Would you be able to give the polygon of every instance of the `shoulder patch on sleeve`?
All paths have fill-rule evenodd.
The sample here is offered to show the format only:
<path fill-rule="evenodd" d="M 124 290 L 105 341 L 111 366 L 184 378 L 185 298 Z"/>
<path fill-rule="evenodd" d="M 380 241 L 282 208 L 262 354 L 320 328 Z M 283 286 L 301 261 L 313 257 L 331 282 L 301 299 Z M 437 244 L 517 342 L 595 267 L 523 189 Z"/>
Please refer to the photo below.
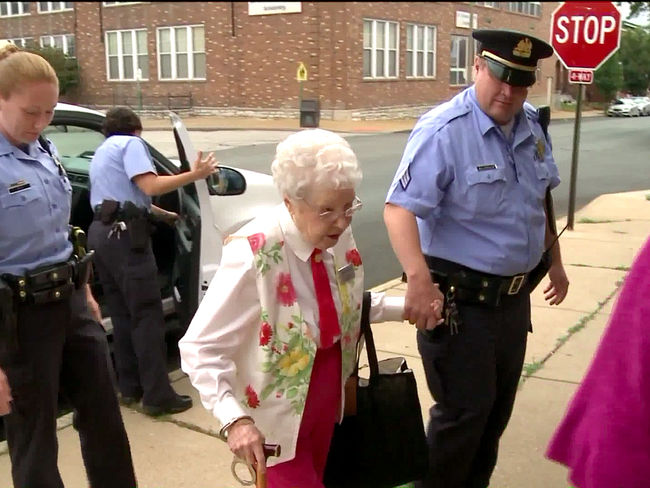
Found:
<path fill-rule="evenodd" d="M 409 166 L 407 165 L 402 175 L 399 180 L 401 186 L 403 190 L 407 190 L 406 189 L 411 180 L 409 169 Z"/>

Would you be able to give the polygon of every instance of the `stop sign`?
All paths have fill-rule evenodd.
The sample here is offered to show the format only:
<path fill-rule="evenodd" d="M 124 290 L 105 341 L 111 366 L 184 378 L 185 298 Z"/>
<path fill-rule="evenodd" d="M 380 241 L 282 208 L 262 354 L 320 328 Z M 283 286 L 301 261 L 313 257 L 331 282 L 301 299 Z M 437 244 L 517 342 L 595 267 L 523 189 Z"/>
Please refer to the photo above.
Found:
<path fill-rule="evenodd" d="M 553 12 L 551 22 L 551 43 L 557 55 L 567 69 L 596 69 L 608 59 L 618 48 L 620 43 L 621 19 L 620 13 L 612 2 L 564 2 Z"/>

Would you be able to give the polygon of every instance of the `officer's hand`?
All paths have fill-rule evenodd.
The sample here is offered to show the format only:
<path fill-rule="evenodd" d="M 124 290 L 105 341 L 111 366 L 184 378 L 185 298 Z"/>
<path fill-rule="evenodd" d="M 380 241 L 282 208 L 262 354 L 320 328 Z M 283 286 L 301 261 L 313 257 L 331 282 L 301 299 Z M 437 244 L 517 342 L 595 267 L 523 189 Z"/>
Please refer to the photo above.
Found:
<path fill-rule="evenodd" d="M 94 320 L 95 320 L 100 324 L 102 323 L 102 319 L 101 310 L 99 305 L 92 294 L 90 286 L 86 284 L 86 296 L 87 306 L 90 313 Z"/>
<path fill-rule="evenodd" d="M 252 420 L 245 418 L 234 423 L 228 430 L 228 437 L 227 442 L 230 449 L 236 456 L 246 461 L 252 466 L 260 466 L 258 472 L 262 473 L 266 471 L 266 459 L 264 454 L 263 445 L 265 438 L 257 428 Z"/>
<path fill-rule="evenodd" d="M 197 175 L 197 180 L 206 178 L 217 170 L 218 163 L 211 152 L 204 159 L 202 151 L 199 151 L 195 162 L 193 172 Z"/>
<path fill-rule="evenodd" d="M 432 329 L 442 323 L 442 312 L 444 301 L 444 296 L 440 291 L 438 285 L 433 283 L 428 270 L 419 276 L 415 275 L 408 277 L 407 288 L 404 307 L 403 319 L 408 321 L 419 329 Z"/>
<path fill-rule="evenodd" d="M 180 217 L 177 213 L 170 211 L 166 211 L 162 216 L 163 221 L 169 225 L 173 226 L 180 218 Z"/>
<path fill-rule="evenodd" d="M 551 265 L 548 273 L 550 280 L 550 282 L 544 290 L 545 300 L 549 302 L 549 305 L 559 305 L 565 298 L 568 292 L 569 281 L 565 272 L 563 265 L 560 263 Z"/>
<path fill-rule="evenodd" d="M 0 417 L 11 413 L 11 401 L 13 400 L 8 380 L 3 370 L 0 367 Z"/>

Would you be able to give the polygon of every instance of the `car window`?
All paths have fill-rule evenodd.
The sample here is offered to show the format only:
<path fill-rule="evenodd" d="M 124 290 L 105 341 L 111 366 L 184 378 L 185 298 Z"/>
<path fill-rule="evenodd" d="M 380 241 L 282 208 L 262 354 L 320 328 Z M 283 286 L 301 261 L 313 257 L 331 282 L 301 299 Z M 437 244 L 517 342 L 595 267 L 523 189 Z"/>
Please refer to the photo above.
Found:
<path fill-rule="evenodd" d="M 69 125 L 50 125 L 43 131 L 43 135 L 50 139 L 56 147 L 58 151 L 63 165 L 68 172 L 77 173 L 88 174 L 91 160 L 98 146 L 102 144 L 105 139 L 104 135 L 97 131 L 87 128 Z"/>

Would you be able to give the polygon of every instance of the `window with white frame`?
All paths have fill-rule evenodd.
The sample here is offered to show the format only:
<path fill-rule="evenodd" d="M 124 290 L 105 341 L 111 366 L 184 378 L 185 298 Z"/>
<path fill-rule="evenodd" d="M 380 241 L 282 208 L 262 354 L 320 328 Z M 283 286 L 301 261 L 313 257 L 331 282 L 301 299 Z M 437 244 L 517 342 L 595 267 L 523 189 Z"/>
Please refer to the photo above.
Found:
<path fill-rule="evenodd" d="M 34 42 L 33 38 L 15 38 L 11 39 L 6 39 L 8 42 L 20 47 L 25 48 L 32 46 Z"/>
<path fill-rule="evenodd" d="M 137 80 L 138 68 L 140 71 L 140 80 L 149 80 L 148 54 L 147 45 L 147 33 L 146 29 L 136 29 L 134 30 L 128 30 L 110 31 L 106 32 L 106 47 L 108 80 L 116 81 L 125 80 Z"/>
<path fill-rule="evenodd" d="M 0 2 L 0 17 L 5 17 L 23 15 L 29 14 L 29 6 L 30 2 Z"/>
<path fill-rule="evenodd" d="M 436 30 L 435 26 L 411 24 L 407 24 L 406 69 L 406 77 L 430 77 L 432 78 L 436 76 L 435 47 L 436 43 Z"/>
<path fill-rule="evenodd" d="M 450 85 L 468 85 L 468 68 L 469 54 L 468 56 L 469 38 L 466 36 L 451 35 L 450 76 Z"/>
<path fill-rule="evenodd" d="M 202 80 L 206 79 L 206 63 L 204 25 L 195 25 L 193 26 L 181 26 L 158 28 L 158 74 L 160 80 L 185 80 L 189 79 Z"/>
<path fill-rule="evenodd" d="M 38 12 L 41 13 L 53 12 L 64 11 L 73 9 L 73 2 L 37 2 L 38 6 Z"/>
<path fill-rule="evenodd" d="M 135 1 L 124 1 L 120 2 L 118 1 L 114 1 L 112 2 L 102 2 L 104 7 L 105 6 L 109 6 L 107 7 L 114 6 L 128 5 L 133 4 L 141 3 L 143 2 Z"/>
<path fill-rule="evenodd" d="M 364 20 L 363 39 L 363 78 L 397 78 L 398 74 L 398 47 L 399 31 L 397 22 L 374 20 Z"/>
<path fill-rule="evenodd" d="M 507 9 L 510 11 L 539 17 L 541 14 L 541 2 L 508 2 Z"/>
<path fill-rule="evenodd" d="M 40 36 L 40 43 L 41 47 L 52 47 L 60 49 L 69 57 L 75 57 L 75 44 L 73 35 L 53 35 L 49 36 Z"/>
<path fill-rule="evenodd" d="M 487 7 L 492 8 L 499 8 L 499 2 L 474 2 L 475 5 Z"/>

